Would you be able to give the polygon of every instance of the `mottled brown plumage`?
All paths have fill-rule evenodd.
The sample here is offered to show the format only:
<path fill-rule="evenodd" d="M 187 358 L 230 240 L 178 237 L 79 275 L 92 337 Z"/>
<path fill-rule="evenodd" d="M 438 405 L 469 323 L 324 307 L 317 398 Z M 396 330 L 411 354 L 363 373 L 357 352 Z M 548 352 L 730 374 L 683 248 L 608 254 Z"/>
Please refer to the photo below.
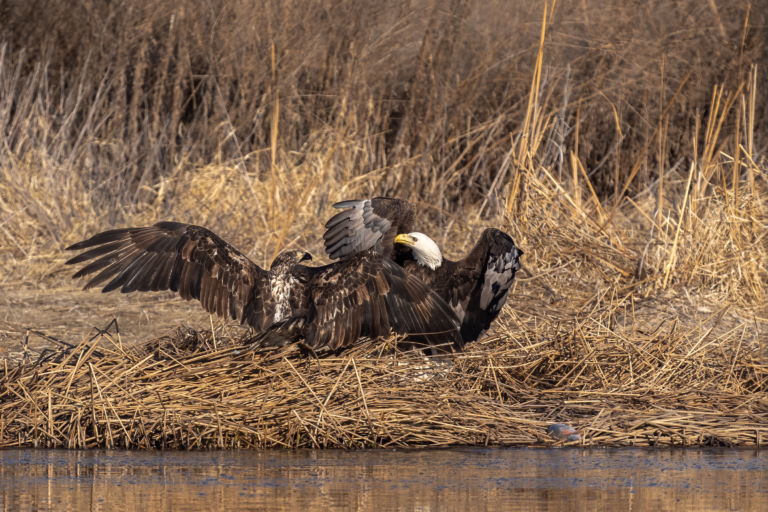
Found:
<path fill-rule="evenodd" d="M 516 272 L 520 267 L 521 250 L 517 248 L 510 236 L 496 229 L 486 229 L 466 257 L 458 261 L 444 259 L 436 248 L 436 265 L 434 269 L 427 266 L 414 249 L 418 237 L 428 238 L 420 233 L 413 233 L 415 221 L 415 208 L 407 201 L 389 198 L 347 201 L 335 204 L 335 208 L 351 208 L 334 216 L 326 225 L 326 251 L 331 258 L 349 258 L 363 250 L 373 250 L 389 256 L 410 275 L 416 276 L 434 290 L 455 312 L 461 323 L 461 335 L 465 343 L 479 339 L 496 318 L 504 305 Z"/>
<path fill-rule="evenodd" d="M 75 274 L 76 279 L 99 272 L 85 285 L 85 289 L 104 285 L 103 292 L 119 289 L 123 292 L 172 290 L 187 300 L 198 299 L 206 311 L 222 316 L 227 315 L 261 334 L 259 344 L 263 346 L 279 345 L 304 339 L 308 347 L 337 349 L 349 346 L 362 336 L 376 338 L 389 335 L 390 329 L 399 334 L 409 334 L 405 348 L 424 345 L 435 351 L 461 350 L 462 343 L 455 314 L 429 287 L 391 261 L 372 251 L 361 251 L 346 261 L 320 267 L 309 267 L 301 264 L 309 255 L 300 251 L 283 251 L 273 262 L 269 271 L 260 268 L 214 233 L 202 227 L 174 222 L 162 222 L 150 227 L 130 228 L 107 231 L 67 248 L 71 250 L 89 249 L 66 263 L 74 264 L 96 259 Z"/>

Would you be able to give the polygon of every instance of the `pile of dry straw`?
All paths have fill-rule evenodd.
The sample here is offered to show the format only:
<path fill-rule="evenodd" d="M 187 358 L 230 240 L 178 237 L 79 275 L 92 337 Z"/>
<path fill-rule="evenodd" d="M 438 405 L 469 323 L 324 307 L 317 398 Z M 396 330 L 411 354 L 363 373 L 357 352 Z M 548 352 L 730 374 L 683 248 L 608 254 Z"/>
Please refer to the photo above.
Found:
<path fill-rule="evenodd" d="M 338 357 L 304 358 L 293 348 L 262 354 L 245 351 L 239 340 L 188 330 L 128 347 L 115 332 L 100 331 L 75 346 L 64 346 L 10 367 L 6 359 L 0 386 L 0 447 L 19 446 L 82 448 L 106 447 L 184 449 L 285 447 L 344 448 L 467 445 L 525 445 L 554 443 L 545 434 L 548 425 L 557 421 L 570 422 L 582 432 L 582 442 L 591 445 L 760 445 L 768 440 L 767 358 L 747 346 L 739 329 L 716 337 L 711 329 L 684 329 L 674 323 L 648 331 L 623 328 L 623 313 L 631 314 L 631 303 L 612 301 L 565 322 L 541 315 L 535 328 L 512 330 L 481 342 L 448 361 L 429 361 L 414 353 L 393 352 L 380 343 L 367 342 Z"/>
<path fill-rule="evenodd" d="M 747 52 L 732 61 L 734 86 L 714 86 L 707 109 L 697 110 L 688 80 L 699 75 L 672 58 L 660 61 L 661 104 L 636 109 L 628 101 L 572 87 L 570 65 L 551 68 L 544 59 L 547 19 L 572 21 L 553 9 L 543 17 L 520 90 L 528 90 L 526 101 L 511 85 L 487 78 L 495 68 L 510 76 L 507 60 L 488 60 L 451 94 L 426 94 L 423 105 L 412 97 L 406 119 L 398 130 L 375 119 L 401 119 L 398 109 L 381 116 L 347 93 L 365 89 L 354 84 L 322 97 L 338 98 L 339 108 L 297 104 L 307 98 L 291 89 L 281 96 L 221 92 L 218 82 L 199 87 L 202 113 L 190 119 L 174 112 L 170 132 L 183 138 L 182 159 L 176 159 L 161 112 L 145 118 L 140 104 L 160 108 L 166 103 L 135 98 L 122 107 L 99 89 L 87 115 L 79 115 L 80 93 L 66 101 L 67 116 L 45 88 L 66 80 L 33 77 L 20 99 L 15 79 L 3 85 L 11 114 L 0 127 L 12 136 L 2 150 L 0 265 L 7 288 L 54 281 L 70 274 L 62 247 L 114 225 L 142 225 L 171 218 L 212 227 L 263 265 L 282 247 L 319 248 L 322 221 L 332 201 L 393 192 L 419 200 L 424 225 L 450 257 L 463 253 L 485 225 L 508 231 L 525 252 L 524 265 L 494 334 L 446 361 L 428 361 L 417 354 L 392 351 L 397 342 L 364 342 L 344 354 L 304 360 L 293 347 L 270 353 L 253 354 L 223 325 L 208 333 L 187 330 L 135 345 L 123 344 L 115 326 L 86 337 L 77 346 L 49 339 L 54 349 L 0 360 L 0 446 L 167 448 L 360 447 L 551 444 L 546 426 L 561 421 L 580 429 L 582 443 L 594 445 L 760 445 L 768 441 L 768 356 L 765 345 L 768 230 L 765 139 L 758 134 L 761 99 L 756 68 L 747 69 Z M 191 71 L 179 69 L 172 103 L 197 106 L 197 96 L 182 94 Z M 277 71 L 288 64 L 271 49 L 271 81 L 306 75 Z M 452 106 L 471 89 L 491 112 L 481 119 L 478 105 Z M 448 117 L 438 122 L 426 121 L 433 112 L 472 112 L 464 124 Z M 257 110 L 221 103 L 226 98 L 261 98 Z M 413 94 L 453 81 L 428 79 L 417 75 Z M 750 43 L 753 32 L 748 9 L 736 39 Z M 339 113 L 320 127 L 301 123 L 325 111 Z M 589 123 L 598 118 L 616 137 L 596 136 Z M 426 45 L 416 64 L 455 61 L 435 58 Z M 587 85 L 610 79 L 586 65 Z M 170 91 L 169 87 L 144 87 L 139 71 L 135 91 Z M 349 59 L 350 72 L 328 71 L 325 76 L 352 76 L 357 60 Z M 507 94 L 499 99 L 482 87 L 497 84 Z M 151 151 L 133 151 L 146 131 Z M 123 73 L 103 83 L 119 90 Z M 224 78 L 232 73 L 219 71 L 194 76 Z M 10 69 L 4 53 L 0 51 L 0 69 Z M 24 61 L 9 49 L 19 72 Z M 605 116 L 587 107 L 599 101 Z M 168 56 L 165 64 L 190 60 Z M 83 118 L 83 127 L 65 124 Z"/>

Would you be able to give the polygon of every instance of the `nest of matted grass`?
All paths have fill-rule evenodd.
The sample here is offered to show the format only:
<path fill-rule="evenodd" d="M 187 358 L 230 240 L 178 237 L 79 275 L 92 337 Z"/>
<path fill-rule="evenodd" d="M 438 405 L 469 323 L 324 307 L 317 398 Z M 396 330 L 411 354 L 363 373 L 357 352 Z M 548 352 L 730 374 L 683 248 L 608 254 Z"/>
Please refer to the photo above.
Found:
<path fill-rule="evenodd" d="M 583 443 L 597 445 L 760 445 L 768 441 L 768 359 L 760 351 L 758 341 L 746 339 L 738 329 L 715 337 L 711 329 L 683 329 L 675 323 L 649 332 L 614 326 L 607 312 L 511 332 L 475 344 L 449 361 L 430 361 L 415 353 L 386 353 L 382 343 L 366 342 L 339 356 L 303 358 L 293 346 L 263 354 L 244 352 L 240 340 L 187 330 L 127 348 L 113 335 L 102 331 L 75 346 L 25 356 L 24 361 L 12 363 L 5 359 L 0 389 L 0 446 L 42 446 L 76 448 L 113 447 L 183 449 L 290 447 L 358 448 L 379 446 L 520 445 L 555 442 L 546 436 L 547 425 L 565 421 L 580 430 Z"/>

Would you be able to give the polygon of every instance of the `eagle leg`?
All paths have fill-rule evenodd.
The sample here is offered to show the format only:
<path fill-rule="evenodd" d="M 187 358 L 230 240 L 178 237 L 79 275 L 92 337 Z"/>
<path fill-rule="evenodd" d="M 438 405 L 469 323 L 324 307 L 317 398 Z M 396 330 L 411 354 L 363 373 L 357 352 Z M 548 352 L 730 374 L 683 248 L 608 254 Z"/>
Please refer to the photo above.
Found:
<path fill-rule="evenodd" d="M 313 356 L 318 367 L 319 372 L 324 375 L 321 367 L 319 362 L 319 358 L 315 350 L 304 342 L 298 342 L 297 345 L 303 358 L 304 357 Z"/>

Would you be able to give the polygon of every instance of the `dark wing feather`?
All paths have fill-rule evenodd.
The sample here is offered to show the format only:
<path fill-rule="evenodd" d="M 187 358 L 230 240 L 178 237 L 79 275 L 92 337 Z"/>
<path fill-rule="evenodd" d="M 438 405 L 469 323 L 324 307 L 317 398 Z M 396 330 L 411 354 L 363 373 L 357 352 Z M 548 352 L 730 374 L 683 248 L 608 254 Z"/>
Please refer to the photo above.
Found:
<path fill-rule="evenodd" d="M 83 288 L 88 289 L 106 284 L 102 291 L 107 292 L 118 289 L 122 292 L 171 290 L 179 293 L 185 300 L 198 299 L 205 310 L 220 316 L 228 315 L 242 323 L 246 323 L 261 332 L 272 325 L 275 306 L 269 287 L 268 273 L 259 267 L 214 233 L 202 227 L 174 222 L 160 222 L 151 227 L 129 228 L 107 231 L 67 248 L 67 250 L 89 249 L 69 260 L 66 264 L 75 264 L 96 259 L 74 274 L 75 278 L 88 276 L 98 272 Z"/>
<path fill-rule="evenodd" d="M 456 262 L 444 260 L 441 266 L 434 270 L 422 265 L 411 259 L 402 262 L 407 273 L 419 278 L 433 289 L 453 310 L 461 323 L 461 335 L 465 344 L 479 339 L 497 317 L 506 301 L 508 291 L 512 284 L 516 273 L 520 268 L 520 258 L 523 254 L 508 235 L 496 229 L 486 229 L 468 255 L 463 259 Z"/>
<path fill-rule="evenodd" d="M 457 267 L 480 273 L 473 286 L 457 286 L 456 304 L 461 308 L 456 311 L 461 320 L 461 334 L 465 342 L 476 341 L 498 316 L 506 301 L 508 291 L 512 284 L 516 273 L 520 268 L 520 258 L 524 253 L 515 246 L 513 239 L 504 232 L 491 228 L 484 231 L 480 239 L 467 257 L 457 263 Z"/>
<path fill-rule="evenodd" d="M 330 258 L 346 261 L 362 251 L 372 250 L 391 259 L 394 246 L 394 240 L 397 234 L 412 232 L 415 220 L 415 207 L 407 201 L 393 198 L 379 197 L 374 199 L 344 201 L 334 204 L 333 208 L 348 208 L 330 219 L 326 224 L 327 230 L 324 235 L 325 249 Z"/>
<path fill-rule="evenodd" d="M 306 331 L 306 344 L 312 347 L 329 346 L 333 350 L 349 346 L 362 336 L 374 338 L 389 335 L 390 329 L 399 334 L 409 334 L 405 349 L 417 347 L 429 347 L 435 352 L 459 351 L 464 347 L 458 331 L 459 322 L 454 313 L 442 299 L 418 278 L 409 275 L 395 263 L 372 251 L 363 251 L 348 261 L 317 268 L 310 284 L 311 303 L 309 314 L 310 319 Z"/>

